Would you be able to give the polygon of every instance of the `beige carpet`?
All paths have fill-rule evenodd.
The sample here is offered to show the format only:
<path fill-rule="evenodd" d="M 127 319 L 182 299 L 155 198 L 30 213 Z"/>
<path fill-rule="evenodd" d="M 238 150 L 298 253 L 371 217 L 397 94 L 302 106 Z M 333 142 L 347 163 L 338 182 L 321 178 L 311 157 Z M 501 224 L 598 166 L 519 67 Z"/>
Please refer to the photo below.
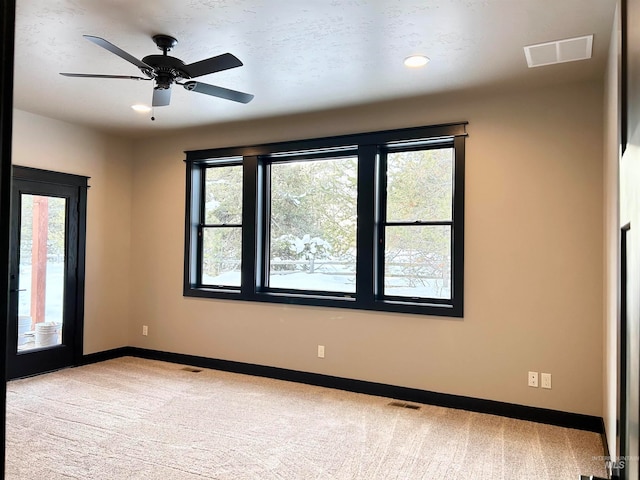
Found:
<path fill-rule="evenodd" d="M 576 480 L 579 474 L 604 475 L 603 461 L 593 458 L 603 455 L 599 434 L 438 407 L 423 405 L 417 410 L 389 406 L 390 399 L 204 369 L 199 373 L 185 372 L 180 365 L 127 357 L 8 383 L 7 397 L 7 479 L 261 479 L 433 479 Z"/>

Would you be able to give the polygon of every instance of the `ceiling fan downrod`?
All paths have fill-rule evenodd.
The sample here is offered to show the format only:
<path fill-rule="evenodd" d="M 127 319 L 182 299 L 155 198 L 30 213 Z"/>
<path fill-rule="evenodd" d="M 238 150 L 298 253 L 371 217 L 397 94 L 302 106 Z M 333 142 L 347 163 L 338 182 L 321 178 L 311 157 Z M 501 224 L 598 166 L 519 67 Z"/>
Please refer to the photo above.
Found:
<path fill-rule="evenodd" d="M 152 38 L 157 47 L 164 53 L 162 54 L 166 56 L 169 51 L 178 43 L 177 39 L 171 36 L 162 34 L 158 34 L 153 36 Z"/>

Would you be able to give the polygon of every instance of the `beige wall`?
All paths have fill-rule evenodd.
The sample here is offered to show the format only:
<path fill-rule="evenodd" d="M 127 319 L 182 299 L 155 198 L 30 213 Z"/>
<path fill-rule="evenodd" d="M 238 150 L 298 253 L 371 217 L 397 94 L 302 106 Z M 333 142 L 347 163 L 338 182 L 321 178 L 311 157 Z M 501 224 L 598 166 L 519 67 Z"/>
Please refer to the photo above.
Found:
<path fill-rule="evenodd" d="M 327 374 L 600 416 L 602 412 L 602 365 L 603 218 L 602 197 L 602 85 L 578 84 L 496 96 L 473 94 L 383 103 L 366 107 L 205 128 L 131 143 L 81 127 L 16 110 L 14 122 L 14 163 L 89 176 L 85 354 L 128 345 Z M 184 150 L 239 145 L 450 122 L 468 120 L 467 162 L 465 319 L 453 319 L 326 308 L 261 304 L 182 297 L 184 226 Z M 532 389 L 525 386 L 528 369 L 553 373 L 553 390 Z M 326 345 L 326 359 L 316 359 L 316 344 Z M 141 325 L 149 325 L 149 337 L 141 337 Z"/>
<path fill-rule="evenodd" d="M 88 129 L 22 111 L 14 110 L 13 164 L 21 165 L 81 175 L 90 177 L 88 190 L 84 353 L 86 354 L 127 345 L 129 341 L 128 330 L 130 319 L 130 239 L 132 175 L 130 142 L 104 135 Z"/>
<path fill-rule="evenodd" d="M 141 347 L 299 370 L 593 415 L 602 416 L 603 168 L 603 85 L 587 83 L 496 95 L 473 94 L 383 103 L 367 107 L 210 127 L 136 142 L 134 146 L 132 233 L 132 303 L 129 343 Z M 465 319 L 354 311 L 345 309 L 276 305 L 182 297 L 184 226 L 184 150 L 238 145 L 450 122 L 468 120 L 465 273 Z M 553 374 L 553 390 L 528 388 L 526 382 L 528 369 Z M 316 359 L 316 344 L 326 345 L 326 359 Z M 142 324 L 149 326 L 149 337 L 140 336 Z"/>
<path fill-rule="evenodd" d="M 620 153 L 619 140 L 620 129 L 619 120 L 619 97 L 618 78 L 620 65 L 619 30 L 618 14 L 613 26 L 605 84 L 605 112 L 603 185 L 604 189 L 604 246 L 605 250 L 604 261 L 604 322 L 603 343 L 604 347 L 603 370 L 603 415 L 609 451 L 613 456 L 616 451 L 617 365 L 617 358 L 619 266 L 620 223 L 619 216 L 619 157 Z"/>

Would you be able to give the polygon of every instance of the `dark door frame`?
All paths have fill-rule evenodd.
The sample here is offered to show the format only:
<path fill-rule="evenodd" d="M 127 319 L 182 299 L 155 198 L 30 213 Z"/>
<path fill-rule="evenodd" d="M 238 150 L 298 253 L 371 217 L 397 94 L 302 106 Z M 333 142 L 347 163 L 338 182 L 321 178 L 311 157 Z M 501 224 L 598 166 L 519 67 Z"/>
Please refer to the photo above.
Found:
<path fill-rule="evenodd" d="M 7 379 L 23 377 L 80 364 L 82 360 L 83 347 L 84 292 L 86 237 L 86 205 L 88 177 L 13 165 L 11 237 L 10 246 L 10 282 L 9 313 L 7 333 L 10 346 L 7 352 Z M 20 210 L 22 194 L 44 195 L 66 199 L 65 229 L 64 314 L 64 321 L 62 335 L 62 344 L 49 348 L 17 353 L 18 316 L 19 258 L 21 225 Z"/>
<path fill-rule="evenodd" d="M 631 224 L 627 224 L 620 229 L 619 297 L 617 346 L 618 351 L 617 360 L 617 397 L 616 428 L 616 459 L 612 464 L 614 477 L 620 480 L 627 480 L 625 465 L 625 460 L 629 455 L 627 444 L 628 426 L 629 417 L 628 410 L 629 383 L 628 378 L 630 359 L 628 355 L 629 350 L 628 346 L 629 338 L 627 312 L 627 267 L 628 257 L 627 252 L 628 244 L 627 237 Z"/>
<path fill-rule="evenodd" d="M 13 73 L 15 18 L 15 0 L 3 0 L 0 13 L 0 35 L 2 42 L 0 52 L 0 260 L 0 284 L 0 358 L 2 374 L 2 384 L 0 388 L 0 395 L 2 403 L 0 410 L 0 478 L 4 478 L 5 468 L 6 394 L 6 330 L 8 314 L 8 297 L 10 221 L 11 175 L 12 119 L 13 115 Z"/>

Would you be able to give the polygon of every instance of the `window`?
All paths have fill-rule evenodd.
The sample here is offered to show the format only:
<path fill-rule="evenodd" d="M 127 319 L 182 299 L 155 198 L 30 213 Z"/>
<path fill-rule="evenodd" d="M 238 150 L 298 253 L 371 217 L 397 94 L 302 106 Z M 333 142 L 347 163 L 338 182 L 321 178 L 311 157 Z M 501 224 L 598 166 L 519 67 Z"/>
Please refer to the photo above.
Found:
<path fill-rule="evenodd" d="M 256 146 L 187 152 L 187 194 L 184 295 L 191 296 L 340 307 L 461 317 L 463 313 L 464 199 L 464 144 L 467 124 L 461 123 Z"/>
<path fill-rule="evenodd" d="M 214 165 L 205 169 L 204 180 L 202 218 L 200 232 L 202 239 L 201 258 L 200 258 L 202 273 L 201 284 L 209 286 L 223 286 L 240 288 L 241 284 L 242 218 L 242 165 Z"/>
<path fill-rule="evenodd" d="M 428 299 L 451 299 L 451 276 L 453 213 L 453 182 L 454 148 L 437 148 L 391 151 L 385 155 L 386 177 L 386 201 L 384 220 L 383 292 L 385 297 L 402 297 L 420 301 Z"/>
<path fill-rule="evenodd" d="M 357 156 L 327 159 L 278 162 L 270 165 L 270 175 L 269 254 L 269 288 L 332 292 L 355 293 L 356 265 L 357 175 Z"/>

